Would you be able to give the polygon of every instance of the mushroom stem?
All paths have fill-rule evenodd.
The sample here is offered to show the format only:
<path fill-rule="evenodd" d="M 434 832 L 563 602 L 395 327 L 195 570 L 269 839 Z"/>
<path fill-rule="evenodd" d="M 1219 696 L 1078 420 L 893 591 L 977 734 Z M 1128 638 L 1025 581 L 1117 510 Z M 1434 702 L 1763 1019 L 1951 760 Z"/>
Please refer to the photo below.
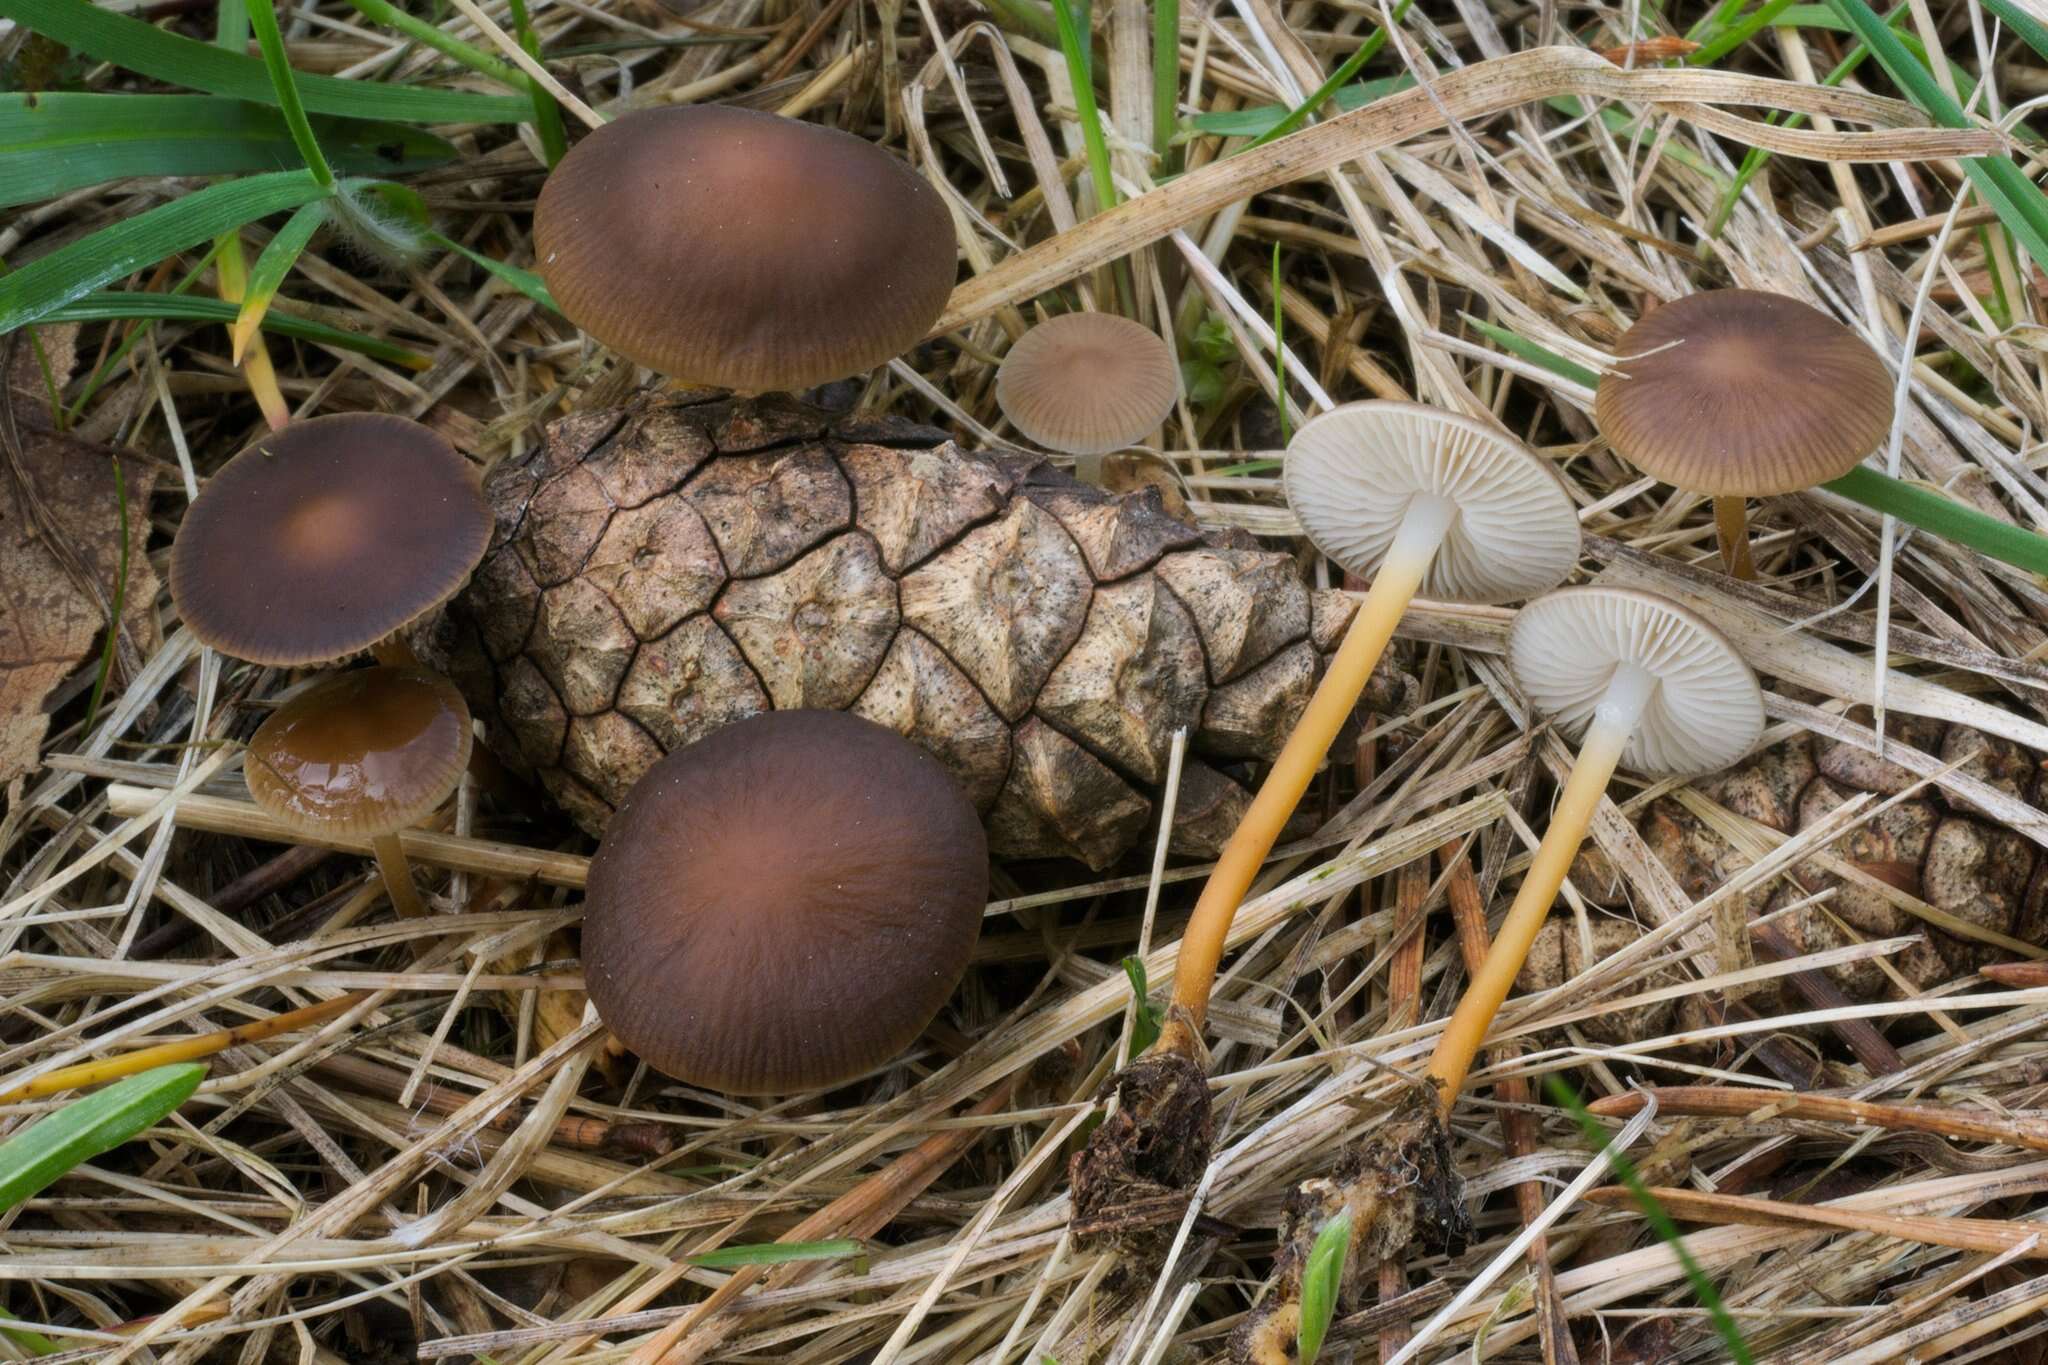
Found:
<path fill-rule="evenodd" d="M 1624 663 L 1616 669 L 1599 703 L 1547 829 L 1508 913 L 1439 1040 L 1427 1072 L 1440 1085 L 1440 1104 L 1448 1113 L 1498 1009 L 1507 996 L 1583 842 L 1595 810 L 1658 683 L 1653 675 L 1636 664 Z"/>
<path fill-rule="evenodd" d="M 1752 580 L 1757 576 L 1750 553 L 1746 513 L 1746 499 L 1739 497 L 1715 497 L 1713 501 L 1718 543 L 1725 570 L 1737 579 Z"/>
<path fill-rule="evenodd" d="M 1160 1048 L 1197 1056 L 1201 1024 L 1234 914 L 1362 692 L 1455 518 L 1456 508 L 1448 499 L 1424 494 L 1411 501 L 1390 548 L 1324 676 L 1206 882 L 1177 955 L 1171 1014 L 1160 1036 Z"/>
<path fill-rule="evenodd" d="M 372 847 L 390 899 L 399 916 L 410 918 L 426 917 L 427 912 L 414 883 L 408 859 L 403 851 L 398 834 L 394 832 L 373 838 Z"/>
<path fill-rule="evenodd" d="M 372 644 L 369 651 L 377 663 L 385 666 L 419 668 L 421 663 L 409 640 L 403 631 L 398 631 Z"/>

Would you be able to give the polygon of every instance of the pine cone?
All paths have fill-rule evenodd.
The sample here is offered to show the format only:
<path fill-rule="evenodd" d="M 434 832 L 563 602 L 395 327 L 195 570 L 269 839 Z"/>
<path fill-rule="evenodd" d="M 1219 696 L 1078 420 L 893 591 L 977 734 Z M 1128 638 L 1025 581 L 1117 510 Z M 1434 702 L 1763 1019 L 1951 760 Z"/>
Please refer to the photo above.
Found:
<path fill-rule="evenodd" d="M 422 655 L 456 679 L 486 722 L 493 746 L 596 834 L 633 782 L 662 754 L 756 711 L 797 707 L 850 708 L 927 746 L 961 778 L 1002 856 L 1069 856 L 1101 869 L 1147 832 L 1175 728 L 1191 728 L 1173 847 L 1195 857 L 1215 852 L 1250 798 L 1220 767 L 1277 754 L 1355 608 L 1343 593 L 1310 593 L 1291 555 L 1259 549 L 1247 536 L 1206 534 L 1168 514 L 1155 487 L 1111 496 L 1037 460 L 963 450 L 940 432 L 898 420 L 835 416 L 785 398 L 712 401 L 650 394 L 624 408 L 583 412 L 554 423 L 541 447 L 496 469 L 486 483 L 497 529 L 470 587 L 415 637 Z M 1414 682 L 1385 663 L 1366 698 L 1380 710 L 1411 705 Z"/>

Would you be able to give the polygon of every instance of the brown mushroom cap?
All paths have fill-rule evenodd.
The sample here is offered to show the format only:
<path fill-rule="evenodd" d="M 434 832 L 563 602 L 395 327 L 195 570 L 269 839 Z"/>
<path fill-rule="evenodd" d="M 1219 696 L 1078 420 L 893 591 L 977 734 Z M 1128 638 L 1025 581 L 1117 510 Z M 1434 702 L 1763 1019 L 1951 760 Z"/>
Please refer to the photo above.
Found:
<path fill-rule="evenodd" d="M 839 711 L 793 710 L 763 713 L 722 729 L 654 764 L 613 816 L 590 868 L 582 946 L 587 993 L 614 1034 L 657 1069 L 689 1083 L 736 1094 L 795 1092 L 841 1083 L 884 1063 L 911 1044 L 951 994 L 977 941 L 989 881 L 985 836 L 972 806 L 950 774 L 927 751 L 879 725 Z"/>
<path fill-rule="evenodd" d="M 638 111 L 617 119 L 582 140 L 547 177 L 536 208 L 534 233 L 539 270 L 563 313 L 590 335 L 631 360 L 676 379 L 747 391 L 795 390 L 870 370 L 916 345 L 940 314 L 956 277 L 956 248 L 951 219 L 938 191 L 902 161 L 852 134 L 757 111 L 721 106 L 678 106 Z"/>
<path fill-rule="evenodd" d="M 342 834 L 373 839 L 409 827 L 441 804 L 455 787 L 470 757 L 471 739 L 470 713 L 460 693 L 450 681 L 422 669 L 379 666 L 337 674 L 316 682 L 281 705 L 252 735 L 245 759 L 245 779 L 253 801 L 297 832 L 311 835 Z"/>
<path fill-rule="evenodd" d="M 997 370 L 996 399 L 1005 416 L 1029 440 L 1066 454 L 1095 455 L 1119 451 L 1144 438 L 1171 413 L 1178 389 L 1171 349 L 1151 329 L 1128 319 L 1102 312 L 1058 315 L 1031 329 L 1013 345 Z"/>
<path fill-rule="evenodd" d="M 1639 320 L 1616 344 L 1618 371 L 1603 378 L 1596 393 L 1595 420 L 1614 449 L 1645 472 L 1681 489 L 1719 497 L 1761 496 L 1804 490 L 1844 475 L 1885 438 L 1892 418 L 1892 384 L 1886 365 L 1866 343 L 1844 325 L 1796 299 L 1761 291 L 1727 289 L 1697 293 L 1664 305 Z"/>
<path fill-rule="evenodd" d="M 347 413 L 295 422 L 236 455 L 213 476 L 185 513 L 171 554 L 171 591 L 182 618 L 203 642 L 231 656 L 267 665 L 300 666 L 337 660 L 387 638 L 454 594 L 480 559 L 491 532 L 491 516 L 469 463 L 434 431 L 399 416 Z"/>

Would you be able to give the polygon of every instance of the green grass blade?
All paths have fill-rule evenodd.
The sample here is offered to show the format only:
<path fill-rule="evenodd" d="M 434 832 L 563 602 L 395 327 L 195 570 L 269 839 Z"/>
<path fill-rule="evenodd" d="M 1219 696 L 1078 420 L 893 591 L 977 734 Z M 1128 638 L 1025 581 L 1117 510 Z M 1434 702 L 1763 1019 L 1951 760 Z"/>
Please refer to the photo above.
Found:
<path fill-rule="evenodd" d="M 262 60 L 175 35 L 83 0 L 0 0 L 0 14 L 79 53 L 174 85 L 273 105 L 276 94 Z M 474 94 L 308 75 L 296 82 L 307 110 L 336 116 L 426 123 L 521 122 L 533 117 L 530 103 L 521 97 Z"/>
<path fill-rule="evenodd" d="M 456 62 L 511 88 L 524 90 L 528 81 L 525 75 L 514 67 L 383 0 L 347 0 L 357 11 L 373 22 L 395 30 Z"/>
<path fill-rule="evenodd" d="M 0 1332 L 21 1349 L 38 1356 L 56 1354 L 62 1349 L 56 1342 L 41 1334 L 25 1328 L 9 1327 L 3 1324 L 20 1321 L 18 1316 L 0 1307 Z"/>
<path fill-rule="evenodd" d="M 124 1079 L 48 1114 L 0 1145 L 0 1211 L 15 1207 L 78 1165 L 127 1142 L 147 1130 L 189 1099 L 205 1076 L 206 1068 L 199 1063 L 182 1063 L 153 1069 Z"/>
<path fill-rule="evenodd" d="M 123 291 L 106 291 L 86 296 L 44 316 L 46 321 L 91 323 L 134 320 L 232 324 L 239 314 L 238 306 L 219 299 L 177 294 Z M 418 371 L 430 365 L 430 358 L 389 341 L 332 327 L 319 322 L 273 310 L 265 312 L 261 329 L 267 333 L 354 352 Z"/>
<path fill-rule="evenodd" d="M 1965 158 L 1961 164 L 1981 198 L 1994 209 L 2019 246 L 2041 267 L 2048 270 L 2048 198 L 2011 159 L 2000 156 Z M 1900 39 L 1862 0 L 1827 0 L 1834 11 L 1855 30 L 1897 84 L 1935 123 L 1956 129 L 1973 126 L 1967 116 L 1924 66 L 1914 59 Z"/>
<path fill-rule="evenodd" d="M 277 291 L 318 228 L 326 221 L 328 204 L 322 200 L 302 206 L 272 238 L 250 272 L 237 316 L 231 327 L 231 357 L 238 365 L 249 340 L 256 333 Z"/>
<path fill-rule="evenodd" d="M 1111 176 L 1108 151 L 1102 129 L 1093 86 L 1091 52 L 1088 39 L 1078 24 L 1070 0 L 1053 0 L 1061 47 L 1074 96 L 1086 154 L 1100 212 L 1115 206 L 1118 199 Z"/>
<path fill-rule="evenodd" d="M 1348 1207 L 1329 1220 L 1318 1233 L 1301 1274 L 1300 1323 L 1297 1340 L 1299 1365 L 1315 1365 L 1335 1313 L 1351 1240 L 1353 1216 Z"/>
<path fill-rule="evenodd" d="M 1360 45 L 1303 103 L 1287 113 L 1279 122 L 1258 137 L 1250 146 L 1256 147 L 1277 139 L 1299 128 L 1341 88 L 1353 80 L 1357 74 L 1382 48 L 1388 40 L 1388 31 L 1384 26 L 1376 28 Z M 1413 0 L 1401 0 L 1393 9 L 1392 19 L 1397 25 L 1406 15 Z"/>
<path fill-rule="evenodd" d="M 1736 1324 L 1720 1298 L 1715 1287 L 1691 1255 L 1678 1229 L 1647 1189 L 1627 1157 L 1619 1150 L 1611 1147 L 1606 1132 L 1562 1079 L 1553 1075 L 1546 1078 L 1546 1086 L 1554 1102 L 1569 1111 L 1589 1141 L 1605 1150 L 1609 1163 L 1632 1194 L 1658 1236 L 1670 1246 L 1683 1267 L 1688 1280 L 1722 1338 L 1734 1365 L 1753 1365 L 1754 1360 Z"/>
<path fill-rule="evenodd" d="M 693 1266 L 714 1269 L 729 1269 L 747 1266 L 772 1265 L 803 1261 L 839 1260 L 861 1257 L 865 1252 L 860 1242 L 849 1239 L 835 1239 L 826 1242 L 750 1244 L 722 1248 L 685 1258 Z"/>
<path fill-rule="evenodd" d="M 1861 465 L 1847 474 L 1822 486 L 1846 498 L 1909 523 L 1935 535 L 2034 574 L 2048 575 L 2048 538 L 1987 515 L 1956 500 Z"/>
<path fill-rule="evenodd" d="M 216 0 L 216 23 L 214 45 L 230 52 L 244 53 L 250 36 L 247 0 Z"/>
<path fill-rule="evenodd" d="M 551 93 L 537 81 L 521 72 L 521 77 L 534 108 L 536 128 L 546 163 L 551 169 L 567 152 L 566 137 L 559 107 Z M 536 61 L 540 60 L 541 46 L 531 23 L 526 0 L 508 0 L 516 37 L 522 50 Z"/>
<path fill-rule="evenodd" d="M 2040 56 L 2048 59 L 2048 23 L 2013 0 L 1982 0 L 1983 7 L 1992 13 L 2012 32 L 2019 37 Z"/>
<path fill-rule="evenodd" d="M 1179 0 L 1157 0 L 1153 12 L 1154 23 L 1152 56 L 1154 149 L 1162 159 L 1162 169 L 1166 169 L 1173 145 L 1179 106 L 1180 66 L 1179 62 L 1180 14 Z"/>
<path fill-rule="evenodd" d="M 503 281 L 526 297 L 560 315 L 560 311 L 541 276 L 534 272 L 502 262 L 474 250 L 438 233 L 428 233 L 428 240 L 445 249 L 458 253 Z"/>
<path fill-rule="evenodd" d="M 335 176 L 311 129 L 270 0 L 249 0 L 248 11 L 250 25 L 258 41 L 265 67 L 277 99 L 277 103 L 305 166 L 323 189 L 332 190 Z"/>
<path fill-rule="evenodd" d="M 1143 1054 L 1151 1047 L 1161 1032 L 1162 1011 L 1150 1001 L 1147 971 L 1142 958 L 1134 955 L 1124 958 L 1122 965 L 1132 988 L 1135 1010 L 1129 1045 L 1125 1055 L 1127 1061 Z"/>
<path fill-rule="evenodd" d="M 1246 137 L 1270 140 L 1269 135 L 1291 113 L 1285 105 L 1269 104 L 1234 110 L 1193 115 L 1187 122 L 1190 129 L 1198 133 L 1228 137 Z M 1330 97 L 1341 111 L 1348 112 L 1412 85 L 1413 77 L 1403 74 L 1343 85 L 1334 89 Z"/>
<path fill-rule="evenodd" d="M 307 171 L 302 170 L 256 176 L 215 184 L 79 239 L 0 278 L 0 335 L 37 320 L 105 284 L 272 213 L 294 209 L 327 193 Z"/>
<path fill-rule="evenodd" d="M 289 170 L 297 164 L 293 138 L 277 110 L 238 99 L 208 95 L 141 95 L 59 92 L 38 95 L 0 94 L 0 207 L 43 201 L 88 185 L 134 176 L 192 176 Z M 455 159 L 457 149 L 442 139 L 403 124 L 314 115 L 310 120 L 313 132 L 327 150 L 336 169 L 346 174 L 399 174 L 445 164 Z"/>

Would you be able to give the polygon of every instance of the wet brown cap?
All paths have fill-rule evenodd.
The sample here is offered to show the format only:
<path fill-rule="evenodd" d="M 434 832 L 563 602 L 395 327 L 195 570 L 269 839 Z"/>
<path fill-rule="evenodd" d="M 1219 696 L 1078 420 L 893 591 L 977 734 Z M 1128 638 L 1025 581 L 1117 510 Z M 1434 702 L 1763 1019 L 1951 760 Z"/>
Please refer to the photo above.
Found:
<path fill-rule="evenodd" d="M 1694 294 L 1660 307 L 1637 322 L 1616 344 L 1617 370 L 1601 379 L 1596 396 L 1595 422 L 1615 450 L 1647 473 L 1686 491 L 1721 497 L 1763 496 L 1807 489 L 1845 474 L 1881 444 L 1892 419 L 1892 382 L 1886 366 L 1868 345 L 1844 325 L 1796 299 L 1761 291 L 1726 289 Z"/>
<path fill-rule="evenodd" d="M 684 106 L 642 110 L 613 121 L 581 141 L 548 176 L 535 211 L 535 243 L 539 270 L 564 314 L 590 335 L 633 361 L 673 378 L 746 391 L 796 390 L 870 370 L 916 345 L 940 314 L 957 275 L 952 221 L 938 191 L 902 161 L 854 135 L 757 111 L 718 106 Z"/>
<path fill-rule="evenodd" d="M 371 839 L 409 827 L 440 805 L 454 789 L 468 761 L 472 742 L 469 711 L 458 690 L 448 680 L 420 669 L 379 666 L 332 675 L 309 686 L 282 704 L 252 735 L 245 759 L 245 777 L 252 799 L 266 811 L 303 835 L 343 834 Z"/>
<path fill-rule="evenodd" d="M 171 556 L 171 591 L 180 615 L 201 641 L 231 656 L 266 665 L 300 666 L 337 660 L 391 636 L 456 592 L 481 557 L 491 532 L 491 518 L 470 465 L 434 431 L 402 417 L 348 413 L 296 422 L 243 450 L 214 475 L 184 515 Z"/>
<path fill-rule="evenodd" d="M 1171 413 L 1178 389 L 1171 349 L 1150 329 L 1128 319 L 1104 313 L 1076 313 L 1057 316 L 1031 329 L 1013 345 L 998 370 L 996 393 L 1001 411 L 1026 438 L 1054 450 L 1077 455 L 1099 455 L 1121 450 L 1143 439 Z"/>
<path fill-rule="evenodd" d="M 795 1092 L 843 1083 L 887 1061 L 912 1043 L 948 998 L 969 963 L 989 886 L 986 841 L 974 809 L 950 774 L 925 750 L 879 725 L 839 711 L 794 710 L 764 713 L 730 725 L 656 763 L 627 796 L 608 826 L 589 873 L 582 950 L 588 994 L 613 1034 L 657 1069 L 689 1083 L 735 1094 Z"/>

